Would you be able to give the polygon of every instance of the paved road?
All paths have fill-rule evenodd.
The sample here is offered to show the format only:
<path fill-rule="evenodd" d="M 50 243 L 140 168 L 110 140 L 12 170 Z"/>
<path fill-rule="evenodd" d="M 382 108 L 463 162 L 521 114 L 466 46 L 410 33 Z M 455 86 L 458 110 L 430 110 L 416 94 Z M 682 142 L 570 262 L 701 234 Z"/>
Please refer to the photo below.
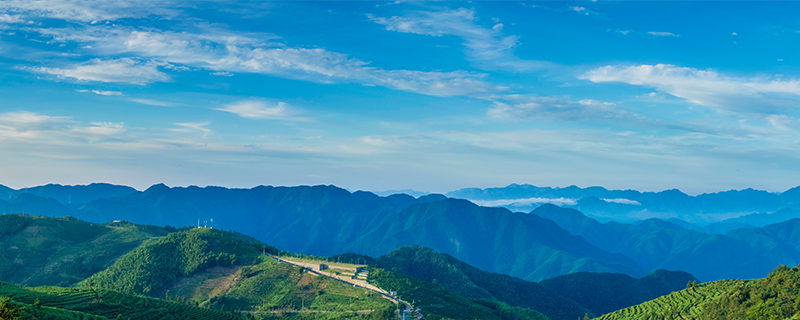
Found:
<path fill-rule="evenodd" d="M 275 256 L 270 256 L 278 261 L 292 264 L 306 268 L 313 273 L 335 279 L 352 285 L 358 287 L 364 288 L 380 294 L 385 298 L 404 306 L 403 310 L 401 312 L 401 320 L 409 320 L 408 314 L 411 313 L 412 308 L 409 304 L 390 295 L 387 291 L 368 283 L 364 280 L 354 279 L 347 277 L 340 276 L 323 272 L 319 272 L 319 264 L 317 264 L 306 262 L 295 261 L 283 259 Z"/>

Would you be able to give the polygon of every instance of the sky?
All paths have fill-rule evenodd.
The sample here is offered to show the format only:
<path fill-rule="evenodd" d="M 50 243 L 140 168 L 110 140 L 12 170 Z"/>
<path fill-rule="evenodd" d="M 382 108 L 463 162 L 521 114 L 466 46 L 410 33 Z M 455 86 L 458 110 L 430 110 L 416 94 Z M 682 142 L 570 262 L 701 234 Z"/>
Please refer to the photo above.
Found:
<path fill-rule="evenodd" d="M 468 187 L 494 187 L 517 183 L 557 187 L 573 185 L 654 191 L 676 188 L 691 194 L 749 188 L 780 192 L 800 184 L 800 22 L 800 1 L 695 1 L 436 1 L 148 1 L 0 0 L 0 184 L 17 188 L 49 183 L 74 184 L 109 182 L 143 189 L 153 184 L 239 187 L 331 184 L 354 190 L 418 190 L 438 193 Z"/>

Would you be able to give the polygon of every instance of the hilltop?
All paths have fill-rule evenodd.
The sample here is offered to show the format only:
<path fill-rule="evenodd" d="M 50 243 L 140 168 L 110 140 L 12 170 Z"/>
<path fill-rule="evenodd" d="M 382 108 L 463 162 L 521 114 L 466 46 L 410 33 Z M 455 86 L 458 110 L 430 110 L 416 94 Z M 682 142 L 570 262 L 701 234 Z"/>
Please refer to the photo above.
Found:
<path fill-rule="evenodd" d="M 690 283 L 688 288 L 635 306 L 604 315 L 598 318 L 602 320 L 663 319 L 668 320 L 693 319 L 797 319 L 800 315 L 800 307 L 798 303 L 800 295 L 800 266 L 791 268 L 786 266 L 780 266 L 765 278 L 750 280 L 724 280 L 701 284 Z"/>

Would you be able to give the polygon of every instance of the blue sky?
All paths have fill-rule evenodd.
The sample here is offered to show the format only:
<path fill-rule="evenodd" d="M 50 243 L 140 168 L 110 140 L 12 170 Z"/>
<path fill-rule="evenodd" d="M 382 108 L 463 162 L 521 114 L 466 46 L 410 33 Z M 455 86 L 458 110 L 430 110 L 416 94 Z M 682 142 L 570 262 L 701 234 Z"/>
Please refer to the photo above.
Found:
<path fill-rule="evenodd" d="M 475 2 L 291 1 L 129 1 L 3 0 L 0 9 L 0 184 L 21 187 L 46 183 L 79 184 L 101 181 L 145 188 L 152 184 L 248 187 L 259 185 L 333 184 L 355 190 L 413 189 L 440 193 L 464 187 L 488 187 L 522 182 L 542 186 L 599 186 L 645 190 L 677 188 L 692 194 L 750 187 L 780 192 L 800 184 L 800 26 L 800 2 L 692 1 L 479 1 Z"/>

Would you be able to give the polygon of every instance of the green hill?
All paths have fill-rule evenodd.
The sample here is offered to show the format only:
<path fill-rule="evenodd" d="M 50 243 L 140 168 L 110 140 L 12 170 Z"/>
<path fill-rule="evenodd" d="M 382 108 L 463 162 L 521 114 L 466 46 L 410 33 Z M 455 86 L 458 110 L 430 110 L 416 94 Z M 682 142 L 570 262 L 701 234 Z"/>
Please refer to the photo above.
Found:
<path fill-rule="evenodd" d="M 247 311 L 257 314 L 289 314 L 301 310 L 308 310 L 325 314 L 338 314 L 339 319 L 353 317 L 353 310 L 374 310 L 378 313 L 394 309 L 393 303 L 373 293 L 344 284 L 332 279 L 305 272 L 299 267 L 278 261 L 261 253 L 279 254 L 279 250 L 256 242 L 244 242 L 231 233 L 208 228 L 192 228 L 172 233 L 162 238 L 150 240 L 119 259 L 110 267 L 79 283 L 79 287 L 101 288 L 191 302 L 197 306 Z"/>
<path fill-rule="evenodd" d="M 526 307 L 543 313 L 551 319 L 575 319 L 591 312 L 577 303 L 535 282 L 530 282 L 514 277 L 484 271 L 471 266 L 447 254 L 439 253 L 432 249 L 419 246 L 410 246 L 398 249 L 384 256 L 378 258 L 374 263 L 380 267 L 400 274 L 438 284 L 442 288 L 469 298 L 498 300 L 513 306 Z"/>
<path fill-rule="evenodd" d="M 542 285 L 558 295 L 566 297 L 589 309 L 594 315 L 600 315 L 638 304 L 685 288 L 687 283 L 698 280 L 687 272 L 658 270 L 646 276 L 638 279 L 622 274 L 598 273 L 576 273 L 565 275 L 542 281 Z"/>
<path fill-rule="evenodd" d="M 0 256 L 0 280 L 31 286 L 46 285 L 70 286 L 108 267 L 119 257 L 140 245 L 146 240 L 166 235 L 168 231 L 164 228 L 136 225 L 124 222 L 115 222 L 103 224 L 93 224 L 68 217 L 55 218 L 17 214 L 0 214 L 0 245 L 4 252 Z"/>
<path fill-rule="evenodd" d="M 472 299 L 450 292 L 435 284 L 418 279 L 401 275 L 382 269 L 373 269 L 370 276 L 374 283 L 383 288 L 397 292 L 398 297 L 405 301 L 410 302 L 415 308 L 419 308 L 427 320 L 451 319 L 513 320 L 548 320 L 547 316 L 539 312 L 526 308 L 510 306 L 505 303 L 494 300 L 484 299 Z"/>
<path fill-rule="evenodd" d="M 717 319 L 721 320 L 758 319 L 800 319 L 800 266 L 792 268 L 780 266 L 765 278 L 750 280 L 724 280 L 696 285 L 691 285 L 686 289 L 628 308 L 604 315 L 598 319 L 606 320 L 687 319 Z"/>

